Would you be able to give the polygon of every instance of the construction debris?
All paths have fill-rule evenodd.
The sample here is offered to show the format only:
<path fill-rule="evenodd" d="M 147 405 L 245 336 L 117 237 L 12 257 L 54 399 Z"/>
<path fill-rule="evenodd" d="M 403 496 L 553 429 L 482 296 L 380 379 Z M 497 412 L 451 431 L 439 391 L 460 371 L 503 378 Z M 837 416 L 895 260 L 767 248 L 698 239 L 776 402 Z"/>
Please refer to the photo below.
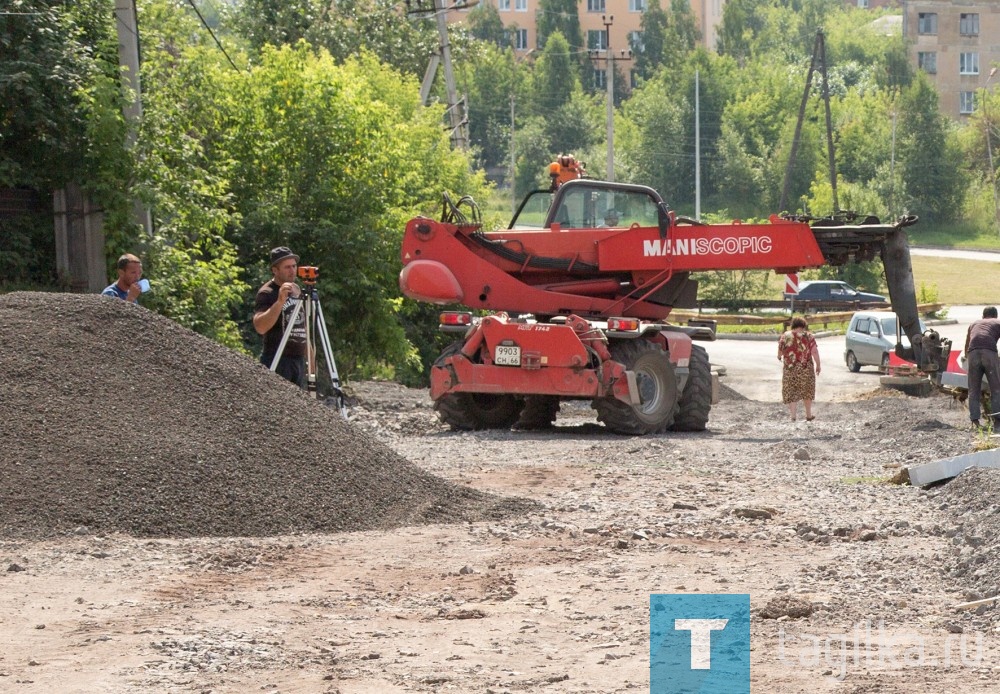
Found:
<path fill-rule="evenodd" d="M 973 467 L 986 468 L 1000 468 L 1000 448 L 955 456 L 908 468 L 910 483 L 915 486 L 923 486 L 958 476 L 963 471 Z"/>

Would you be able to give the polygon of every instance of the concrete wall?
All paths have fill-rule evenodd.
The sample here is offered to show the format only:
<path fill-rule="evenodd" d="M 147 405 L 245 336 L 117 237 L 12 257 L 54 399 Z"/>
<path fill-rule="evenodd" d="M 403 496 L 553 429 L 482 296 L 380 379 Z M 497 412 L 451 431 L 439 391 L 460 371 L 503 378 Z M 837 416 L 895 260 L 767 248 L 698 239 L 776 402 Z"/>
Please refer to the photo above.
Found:
<path fill-rule="evenodd" d="M 936 71 L 929 75 L 939 92 L 941 112 L 953 118 L 961 119 L 969 115 L 961 112 L 962 93 L 973 93 L 985 87 L 991 67 L 1000 62 L 1000 3 L 979 1 L 955 2 L 948 0 L 904 0 L 903 35 L 907 43 L 911 65 L 917 66 L 920 53 L 935 55 Z M 962 14 L 979 14 L 979 29 L 977 34 L 962 34 L 960 27 Z M 979 66 L 977 74 L 961 74 L 960 63 L 962 53 L 977 54 Z M 920 14 L 936 14 L 936 33 L 920 33 Z"/>

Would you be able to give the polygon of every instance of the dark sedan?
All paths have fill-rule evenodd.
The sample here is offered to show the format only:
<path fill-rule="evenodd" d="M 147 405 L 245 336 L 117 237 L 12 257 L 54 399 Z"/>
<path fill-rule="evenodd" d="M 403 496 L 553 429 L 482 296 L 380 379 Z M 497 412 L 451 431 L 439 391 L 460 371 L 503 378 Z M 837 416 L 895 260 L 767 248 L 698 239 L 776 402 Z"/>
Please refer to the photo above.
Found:
<path fill-rule="evenodd" d="M 882 295 L 860 291 L 843 281 L 831 281 L 820 280 L 801 283 L 798 294 L 785 293 L 783 298 L 797 301 L 836 302 L 843 302 L 850 305 L 863 304 L 882 304 L 887 303 L 886 297 Z"/>

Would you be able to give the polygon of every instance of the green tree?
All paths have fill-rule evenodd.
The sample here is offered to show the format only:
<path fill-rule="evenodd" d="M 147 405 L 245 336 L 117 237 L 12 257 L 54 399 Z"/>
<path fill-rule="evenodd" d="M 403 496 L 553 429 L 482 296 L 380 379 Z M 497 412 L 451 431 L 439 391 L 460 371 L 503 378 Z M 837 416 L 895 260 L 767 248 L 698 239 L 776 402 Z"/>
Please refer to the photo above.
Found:
<path fill-rule="evenodd" d="M 673 207 L 678 199 L 689 199 L 692 191 L 688 164 L 689 153 L 685 125 L 689 117 L 690 104 L 687 100 L 672 93 L 662 72 L 653 79 L 643 84 L 624 105 L 620 120 L 622 126 L 616 129 L 617 155 L 616 168 L 626 180 L 654 187 Z"/>
<path fill-rule="evenodd" d="M 537 47 L 542 48 L 547 46 L 550 39 L 556 33 L 561 34 L 568 45 L 574 52 L 581 51 L 586 47 L 582 36 L 577 1 L 573 0 L 539 0 L 536 28 L 537 34 Z"/>
<path fill-rule="evenodd" d="M 380 362 L 400 367 L 416 363 L 416 353 L 397 317 L 403 303 L 398 292 L 399 244 L 406 220 L 417 209 L 429 215 L 437 210 L 442 190 L 477 195 L 485 190 L 482 176 L 470 176 L 468 159 L 448 146 L 448 135 L 440 126 L 443 107 L 422 108 L 418 83 L 386 67 L 369 54 L 340 65 L 325 51 L 315 53 L 302 42 L 298 46 L 263 50 L 260 65 L 234 86 L 226 147 L 233 165 L 231 179 L 236 208 L 243 220 L 237 237 L 242 261 L 264 273 L 266 249 L 283 242 L 302 256 L 302 263 L 321 267 L 319 287 L 335 351 L 347 372 L 372 368 Z"/>
<path fill-rule="evenodd" d="M 764 27 L 763 19 L 758 15 L 758 9 L 765 4 L 768 0 L 729 0 L 723 6 L 722 19 L 717 31 L 717 49 L 720 54 L 732 57 L 742 63 L 749 59 L 752 55 L 752 50 L 756 37 Z"/>
<path fill-rule="evenodd" d="M 881 92 L 865 95 L 853 89 L 838 103 L 836 119 L 838 123 L 837 152 L 838 172 L 845 180 L 863 183 L 869 182 L 877 176 L 881 165 L 890 160 L 893 135 L 894 105 L 889 93 Z"/>
<path fill-rule="evenodd" d="M 225 146 L 229 110 L 235 107 L 232 90 L 240 78 L 190 13 L 178 13 L 168 1 L 152 0 L 142 7 L 144 32 L 144 116 L 137 147 L 139 159 L 139 190 L 154 212 L 155 234 L 149 241 L 135 234 L 123 243 L 146 243 L 146 272 L 158 287 L 145 304 L 190 329 L 234 348 L 242 346 L 238 323 L 234 316 L 248 291 L 229 231 L 239 224 L 229 185 L 231 155 Z"/>
<path fill-rule="evenodd" d="M 502 49 L 489 42 L 476 42 L 475 46 L 465 52 L 464 59 L 457 67 L 456 73 L 460 84 L 464 86 L 468 105 L 467 110 L 470 141 L 475 150 L 477 163 L 484 168 L 506 165 L 509 161 L 509 137 L 511 126 L 511 98 L 515 99 L 515 117 L 520 109 L 522 118 L 530 107 L 517 92 L 517 84 L 529 67 L 515 64 L 516 59 L 512 48 Z"/>
<path fill-rule="evenodd" d="M 569 101 L 571 94 L 579 87 L 580 83 L 570 51 L 570 46 L 563 34 L 557 31 L 548 37 L 541 55 L 535 64 L 533 84 L 534 91 L 532 101 L 537 115 L 547 115 Z"/>
<path fill-rule="evenodd" d="M 121 112 L 122 100 L 112 8 L 97 0 L 85 0 L 67 5 L 40 0 L 14 0 L 0 19 L 0 186 L 33 188 L 42 200 L 50 199 L 51 191 L 70 183 L 78 183 L 93 203 L 103 209 L 112 240 L 125 223 L 132 161 L 125 149 L 125 128 Z M 0 275 L 19 282 L 49 282 L 55 279 L 55 251 L 50 214 L 4 221 L 0 227 Z"/>
<path fill-rule="evenodd" d="M 477 5 L 469 14 L 467 19 L 469 30 L 472 36 L 481 41 L 493 44 L 502 49 L 510 46 L 510 40 L 497 8 L 493 3 L 485 2 Z"/>
<path fill-rule="evenodd" d="M 253 52 L 260 52 L 264 46 L 294 45 L 301 39 L 316 47 L 324 47 L 336 58 L 343 61 L 364 49 L 376 55 L 385 63 L 412 75 L 422 75 L 431 54 L 437 49 L 439 42 L 433 18 L 429 12 L 423 17 L 410 18 L 393 0 L 342 0 L 332 3 L 321 0 L 242 0 L 232 9 L 236 30 L 248 41 Z"/>
<path fill-rule="evenodd" d="M 712 201 L 723 187 L 721 181 L 722 161 L 718 150 L 726 105 L 740 89 L 742 77 L 735 60 L 700 48 L 691 53 L 686 64 L 674 73 L 664 72 L 664 87 L 668 94 L 681 95 L 691 104 L 685 125 L 685 150 L 686 177 L 691 182 L 689 187 L 678 190 L 674 205 L 688 204 L 693 207 L 694 193 L 695 128 L 694 124 L 695 74 L 698 82 L 700 156 L 701 160 L 701 184 L 702 198 L 705 203 Z"/>
<path fill-rule="evenodd" d="M 900 96 L 897 132 L 898 163 L 904 180 L 909 210 L 929 219 L 938 222 L 953 218 L 959 214 L 961 196 L 966 184 L 960 150 L 953 132 L 953 126 L 939 110 L 937 93 L 925 74 L 919 73 L 909 88 L 903 90 Z"/>
<path fill-rule="evenodd" d="M 638 44 L 631 46 L 635 56 L 636 71 L 641 78 L 649 80 L 664 61 L 666 34 L 668 20 L 667 15 L 661 6 L 659 0 L 649 0 L 648 4 L 640 19 L 640 40 Z"/>
<path fill-rule="evenodd" d="M 746 308 L 749 300 L 766 294 L 768 285 L 768 271 L 762 271 L 742 270 L 740 271 L 714 271 L 694 274 L 693 278 L 699 282 L 699 297 L 713 301 L 724 302 L 724 309 L 733 312 L 737 312 Z"/>
<path fill-rule="evenodd" d="M 294 43 L 306 37 L 316 25 L 322 22 L 329 4 L 318 0 L 240 0 L 233 8 L 234 27 L 249 43 L 251 49 L 257 53 L 267 45 L 275 46 Z"/>
<path fill-rule="evenodd" d="M 59 7 L 41 0 L 17 0 L 0 17 L 3 40 L 0 44 L 0 146 L 0 185 L 18 185 L 45 188 L 56 187 L 75 178 L 85 127 L 85 115 L 78 98 L 79 91 L 84 88 L 97 68 L 88 54 L 87 48 L 77 40 L 79 29 Z"/>
<path fill-rule="evenodd" d="M 680 69 L 691 52 L 695 49 L 699 36 L 699 32 L 688 0 L 671 0 L 671 4 L 665 34 L 663 53 L 663 63 L 666 68 L 674 70 Z"/>
<path fill-rule="evenodd" d="M 782 178 L 790 147 L 796 114 L 791 110 L 797 102 L 793 85 L 786 68 L 782 66 L 765 67 L 756 63 L 740 73 L 740 82 L 724 109 L 718 152 L 720 160 L 720 205 L 744 216 L 774 211 L 780 196 Z M 806 131 L 798 157 L 798 184 L 793 188 L 796 196 L 807 190 L 814 168 L 807 163 L 812 160 L 810 143 L 817 146 L 822 139 L 808 136 Z"/>

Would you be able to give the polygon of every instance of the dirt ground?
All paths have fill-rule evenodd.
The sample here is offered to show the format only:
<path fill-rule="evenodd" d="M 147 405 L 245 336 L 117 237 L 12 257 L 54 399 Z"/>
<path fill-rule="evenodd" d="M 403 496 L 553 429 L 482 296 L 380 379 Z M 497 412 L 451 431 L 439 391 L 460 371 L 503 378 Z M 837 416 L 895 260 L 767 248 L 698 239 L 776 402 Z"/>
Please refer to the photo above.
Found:
<path fill-rule="evenodd" d="M 554 431 L 454 433 L 439 424 L 425 392 L 386 383 L 355 383 L 351 423 L 429 473 L 478 490 L 535 499 L 540 508 L 500 520 L 407 526 L 394 530 L 240 538 L 139 538 L 80 529 L 51 539 L 0 538 L 0 691 L 23 692 L 494 692 L 648 692 L 650 593 L 750 593 L 752 604 L 752 692 L 1000 692 L 1000 607 L 954 610 L 959 603 L 1000 594 L 997 476 L 984 474 L 975 483 L 924 490 L 885 482 L 904 467 L 968 451 L 976 441 L 963 410 L 941 395 L 920 400 L 876 392 L 821 406 L 816 422 L 790 422 L 781 404 L 728 397 L 714 407 L 707 432 L 631 438 L 606 434 L 587 407 L 564 403 Z"/>

